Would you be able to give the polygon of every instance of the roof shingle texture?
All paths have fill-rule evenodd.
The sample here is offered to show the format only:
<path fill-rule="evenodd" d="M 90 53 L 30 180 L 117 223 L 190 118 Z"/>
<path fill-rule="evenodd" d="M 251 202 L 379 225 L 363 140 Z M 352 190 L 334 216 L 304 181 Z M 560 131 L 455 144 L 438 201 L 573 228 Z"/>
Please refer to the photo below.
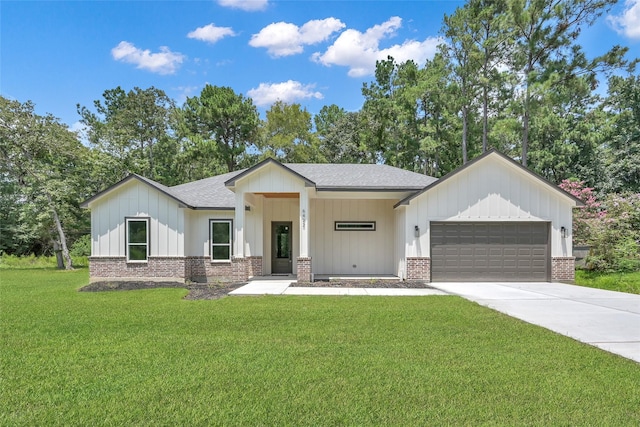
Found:
<path fill-rule="evenodd" d="M 370 190 L 385 191 L 418 191 L 437 180 L 436 178 L 408 171 L 385 165 L 373 164 L 283 164 L 288 168 L 315 183 L 318 190 L 329 189 L 348 191 Z M 182 201 L 189 206 L 200 209 L 213 208 L 235 208 L 235 193 L 228 189 L 224 183 L 245 171 L 244 169 L 172 187 L 167 187 L 148 179 L 142 177 L 145 181 Z"/>

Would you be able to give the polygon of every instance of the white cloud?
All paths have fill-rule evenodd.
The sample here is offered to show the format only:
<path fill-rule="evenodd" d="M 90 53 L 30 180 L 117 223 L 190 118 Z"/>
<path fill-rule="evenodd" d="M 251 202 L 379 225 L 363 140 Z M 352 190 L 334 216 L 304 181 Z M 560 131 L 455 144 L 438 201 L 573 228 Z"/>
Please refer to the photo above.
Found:
<path fill-rule="evenodd" d="M 267 48 L 269 54 L 275 57 L 287 56 L 302 53 L 304 45 L 309 45 L 318 43 L 326 40 L 335 32 L 340 30 L 346 26 L 339 19 L 333 18 L 327 18 L 322 20 L 312 20 L 299 27 L 295 24 L 283 22 L 273 23 L 265 27 L 258 33 L 253 35 L 249 43 L 253 47 L 262 47 Z"/>
<path fill-rule="evenodd" d="M 195 94 L 199 90 L 199 86 L 180 86 L 173 88 L 173 90 L 178 92 L 178 97 L 177 95 L 176 101 L 180 104 L 184 103 L 188 97 L 189 97 Z"/>
<path fill-rule="evenodd" d="M 267 106 L 272 104 L 279 100 L 286 103 L 292 103 L 302 99 L 314 98 L 317 99 L 323 99 L 322 93 L 314 91 L 315 85 L 311 84 L 304 85 L 297 81 L 290 80 L 280 83 L 260 83 L 258 87 L 251 89 L 247 92 L 248 96 L 252 98 L 254 102 L 257 106 Z"/>
<path fill-rule="evenodd" d="M 618 33 L 622 34 L 631 39 L 640 39 L 640 0 L 627 0 L 625 3 L 625 9 L 621 15 L 609 15 L 607 18 L 608 21 Z"/>
<path fill-rule="evenodd" d="M 258 11 L 266 9 L 268 4 L 268 0 L 218 0 L 218 4 L 225 7 L 235 8 L 247 11 Z"/>
<path fill-rule="evenodd" d="M 126 41 L 122 41 L 115 47 L 111 51 L 112 57 L 118 61 L 134 64 L 140 69 L 144 69 L 159 74 L 174 74 L 180 65 L 184 61 L 185 56 L 179 53 L 170 51 L 168 47 L 164 46 L 160 47 L 160 52 L 152 53 L 148 50 L 143 50 L 136 47 L 133 44 Z"/>
<path fill-rule="evenodd" d="M 227 36 L 236 36 L 235 32 L 233 31 L 231 27 L 217 27 L 212 23 L 205 26 L 197 28 L 193 31 L 189 32 L 187 35 L 188 38 L 195 39 L 207 42 L 212 44 Z"/>
<path fill-rule="evenodd" d="M 404 62 L 408 60 L 413 60 L 419 64 L 422 64 L 436 53 L 437 47 L 441 42 L 441 38 L 433 37 L 427 38 L 423 41 L 407 40 L 400 44 L 396 44 L 388 48 L 380 49 L 379 45 L 381 40 L 394 36 L 397 29 L 401 27 L 402 19 L 398 17 L 391 17 L 388 21 L 370 28 L 363 33 L 353 29 L 345 30 L 324 53 L 314 53 L 312 57 L 313 60 L 326 66 L 337 65 L 349 67 L 348 75 L 352 77 L 360 77 L 374 73 L 376 60 L 384 60 L 390 55 L 398 62 Z"/>
<path fill-rule="evenodd" d="M 75 121 L 69 128 L 69 131 L 76 133 L 78 137 L 82 144 L 88 147 L 90 143 L 88 139 L 88 135 L 89 127 L 79 121 Z"/>

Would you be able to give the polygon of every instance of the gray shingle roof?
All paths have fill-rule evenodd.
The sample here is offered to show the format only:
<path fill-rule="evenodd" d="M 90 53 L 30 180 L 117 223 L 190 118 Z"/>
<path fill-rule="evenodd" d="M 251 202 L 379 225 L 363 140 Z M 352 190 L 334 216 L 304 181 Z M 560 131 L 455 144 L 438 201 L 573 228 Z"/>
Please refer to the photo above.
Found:
<path fill-rule="evenodd" d="M 236 171 L 176 186 L 170 188 L 173 194 L 179 195 L 178 197 L 190 205 L 197 209 L 216 208 L 231 209 L 235 207 L 235 193 L 229 189 L 224 184 L 226 181 L 243 172 L 243 170 Z"/>
<path fill-rule="evenodd" d="M 385 165 L 373 164 L 300 164 L 290 163 L 281 165 L 306 179 L 315 186 L 318 191 L 396 191 L 401 192 L 418 191 L 436 181 L 436 178 L 408 171 Z M 138 179 L 155 188 L 188 207 L 194 209 L 233 209 L 235 205 L 235 193 L 224 184 L 228 181 L 233 182 L 234 177 L 252 172 L 244 169 L 180 185 L 169 187 L 139 175 L 132 174 L 124 180 L 84 202 L 82 206 L 87 207 L 88 203 L 100 197 L 114 188 L 131 179 Z"/>
<path fill-rule="evenodd" d="M 314 182 L 317 189 L 338 189 L 355 191 L 359 189 L 366 190 L 384 190 L 395 191 L 420 190 L 438 179 L 432 177 L 381 164 L 287 164 L 285 166 Z"/>
<path fill-rule="evenodd" d="M 373 164 L 304 164 L 288 163 L 283 165 L 287 168 L 315 183 L 318 190 L 352 191 L 418 191 L 438 179 L 408 171 L 385 165 Z M 248 170 L 241 170 L 168 188 L 170 192 L 187 204 L 197 209 L 216 208 L 230 209 L 235 207 L 235 194 L 223 184 Z"/>

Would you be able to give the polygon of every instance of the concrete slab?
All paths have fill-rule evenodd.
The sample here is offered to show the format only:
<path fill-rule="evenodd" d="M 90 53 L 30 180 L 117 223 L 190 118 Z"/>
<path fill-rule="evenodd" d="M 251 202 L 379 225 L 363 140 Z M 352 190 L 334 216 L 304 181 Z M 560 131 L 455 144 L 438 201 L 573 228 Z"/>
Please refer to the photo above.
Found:
<path fill-rule="evenodd" d="M 443 295 L 449 295 L 442 291 L 434 289 L 425 289 L 403 288 L 365 288 L 368 295 L 375 296 L 420 296 Z"/>
<path fill-rule="evenodd" d="M 260 280 L 253 280 L 241 287 L 229 293 L 231 295 L 257 295 L 276 294 L 274 295 L 282 294 L 295 280 L 290 279 L 282 280 L 268 280 L 262 279 Z"/>
<path fill-rule="evenodd" d="M 635 361 L 640 363 L 640 342 L 630 343 L 592 343 L 593 345 L 611 353 L 617 354 L 621 356 Z"/>
<path fill-rule="evenodd" d="M 343 288 L 321 287 L 289 287 L 285 292 L 286 295 L 327 295 L 332 296 L 345 295 L 349 295 L 349 288 Z"/>
<path fill-rule="evenodd" d="M 631 313 L 640 314 L 640 298 L 634 299 L 610 298 L 575 298 L 574 300 L 590 304 L 602 306 L 630 312 Z"/>
<path fill-rule="evenodd" d="M 431 283 L 433 287 L 465 298 L 519 319 L 542 327 L 633 360 L 640 362 L 640 295 L 636 295 L 557 283 Z"/>
<path fill-rule="evenodd" d="M 524 282 L 522 283 L 500 283 L 500 285 L 514 289 L 519 289 L 527 291 L 556 297 L 567 298 L 573 298 L 578 294 L 583 298 L 600 298 L 623 299 L 628 300 L 629 298 L 638 300 L 640 305 L 640 295 L 636 295 L 613 291 L 579 286 L 561 283 L 539 282 Z"/>
<path fill-rule="evenodd" d="M 474 283 L 450 282 L 444 283 L 431 283 L 430 286 L 452 294 L 459 295 L 472 300 L 479 299 L 485 300 L 496 299 L 500 300 L 511 299 L 517 300 L 528 299 L 551 299 L 552 297 L 539 292 L 534 292 L 522 289 L 513 288 L 500 283 L 480 282 Z"/>

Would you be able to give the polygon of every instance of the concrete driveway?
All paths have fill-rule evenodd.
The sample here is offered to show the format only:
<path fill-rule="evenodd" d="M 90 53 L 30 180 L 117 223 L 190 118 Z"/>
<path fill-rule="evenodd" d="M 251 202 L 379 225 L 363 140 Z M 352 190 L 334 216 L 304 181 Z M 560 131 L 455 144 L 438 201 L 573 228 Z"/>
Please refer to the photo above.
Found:
<path fill-rule="evenodd" d="M 542 327 L 633 360 L 640 363 L 640 295 L 636 295 L 557 283 L 497 283 L 446 283 L 438 282 L 429 285 L 446 292 L 460 296 L 511 316 Z"/>

